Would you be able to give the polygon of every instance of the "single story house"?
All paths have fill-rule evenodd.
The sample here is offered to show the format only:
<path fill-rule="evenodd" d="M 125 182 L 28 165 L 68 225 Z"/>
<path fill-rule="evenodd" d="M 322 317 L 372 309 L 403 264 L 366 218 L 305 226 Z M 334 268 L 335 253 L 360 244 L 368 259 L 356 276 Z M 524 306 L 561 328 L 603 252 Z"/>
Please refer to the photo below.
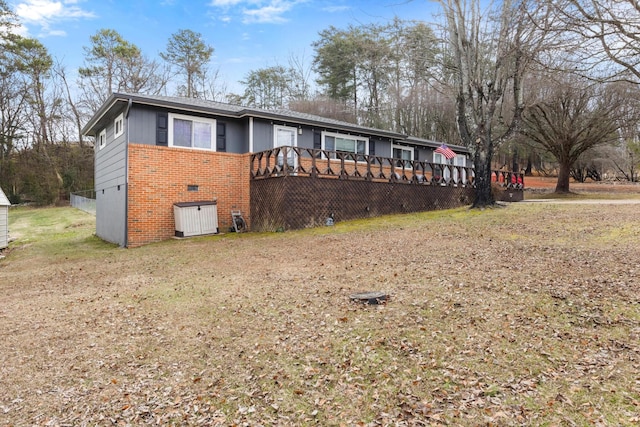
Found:
<path fill-rule="evenodd" d="M 2 189 L 0 187 L 0 250 L 8 247 L 9 240 L 8 217 L 8 211 L 11 204 Z"/>
<path fill-rule="evenodd" d="M 284 110 L 267 110 L 189 98 L 137 94 L 113 93 L 83 128 L 83 135 L 95 137 L 96 232 L 99 237 L 127 248 L 166 239 L 183 232 L 175 229 L 179 209 L 210 212 L 213 204 L 218 217 L 214 223 L 205 226 L 206 232 L 232 228 L 232 212 L 241 213 L 249 229 L 264 229 L 269 221 L 275 224 L 274 203 L 279 203 L 281 212 L 291 202 L 266 184 L 266 178 L 307 178 L 321 175 L 346 180 L 410 182 L 436 179 L 439 184 L 465 182 L 471 177 L 469 152 L 465 147 L 449 146 L 456 153 L 450 161 L 437 151 L 440 143 L 308 114 Z M 431 163 L 451 165 L 444 168 L 433 168 Z M 332 215 L 336 208 L 330 205 L 331 213 L 321 212 L 317 215 Z M 297 187 L 312 189 L 308 182 Z M 180 212 L 179 222 L 187 221 Z M 367 207 L 367 212 L 376 211 L 375 207 Z M 302 195 L 300 204 L 308 204 Z M 268 208 L 260 203 L 272 203 Z"/>

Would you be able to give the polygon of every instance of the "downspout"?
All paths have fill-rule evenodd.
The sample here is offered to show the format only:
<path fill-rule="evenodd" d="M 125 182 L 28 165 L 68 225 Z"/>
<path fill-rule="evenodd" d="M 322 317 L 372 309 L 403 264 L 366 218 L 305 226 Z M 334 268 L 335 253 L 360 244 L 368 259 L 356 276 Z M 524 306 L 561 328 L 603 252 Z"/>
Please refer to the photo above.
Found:
<path fill-rule="evenodd" d="M 129 246 L 128 245 L 128 198 L 129 170 L 128 166 L 129 162 L 128 160 L 129 132 L 129 115 L 132 104 L 132 99 L 129 97 L 126 109 L 124 115 L 126 123 L 125 132 L 125 208 L 124 237 L 125 247 Z"/>

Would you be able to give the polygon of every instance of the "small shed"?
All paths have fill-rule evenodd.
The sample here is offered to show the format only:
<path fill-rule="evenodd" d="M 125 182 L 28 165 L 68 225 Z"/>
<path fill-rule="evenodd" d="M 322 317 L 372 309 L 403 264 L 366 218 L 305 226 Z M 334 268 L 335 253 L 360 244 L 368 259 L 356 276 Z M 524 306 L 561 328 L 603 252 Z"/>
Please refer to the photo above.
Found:
<path fill-rule="evenodd" d="M 0 187 L 0 250 L 8 247 L 9 238 L 8 225 L 8 211 L 11 204 L 2 189 Z"/>

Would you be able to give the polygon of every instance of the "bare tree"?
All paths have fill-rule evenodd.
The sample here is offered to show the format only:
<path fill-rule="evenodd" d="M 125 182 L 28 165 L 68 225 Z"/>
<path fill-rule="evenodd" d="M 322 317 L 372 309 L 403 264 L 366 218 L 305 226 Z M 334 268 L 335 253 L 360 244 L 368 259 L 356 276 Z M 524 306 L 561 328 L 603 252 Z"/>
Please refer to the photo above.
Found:
<path fill-rule="evenodd" d="M 625 179 L 631 182 L 639 182 L 638 170 L 640 169 L 640 140 L 636 139 L 634 140 L 625 141 L 624 145 L 618 149 L 618 156 L 614 158 L 613 162 L 618 172 L 620 172 Z"/>
<path fill-rule="evenodd" d="M 539 25 L 533 25 L 530 16 L 545 14 L 542 10 L 535 11 L 527 0 L 506 0 L 501 3 L 499 11 L 482 11 L 480 0 L 440 0 L 444 13 L 450 72 L 456 96 L 457 125 L 462 143 L 472 149 L 474 157 L 476 196 L 474 207 L 493 205 L 494 201 L 491 189 L 491 164 L 495 146 L 514 135 L 520 123 L 525 106 L 523 97 L 525 74 L 535 55 L 542 45 L 548 33 Z M 504 100 L 508 95 L 512 100 L 511 111 L 503 111 Z M 540 19 L 538 23 L 544 23 L 546 19 Z"/>
<path fill-rule="evenodd" d="M 61 85 L 65 95 L 68 111 L 67 119 L 75 125 L 75 129 L 78 140 L 78 143 L 82 148 L 85 144 L 81 129 L 85 118 L 77 106 L 76 102 L 68 81 L 65 66 L 60 61 L 56 61 L 53 68 L 53 71 Z"/>
<path fill-rule="evenodd" d="M 204 99 L 206 99 L 221 102 L 226 102 L 228 99 L 228 90 L 226 82 L 221 81 L 220 73 L 220 69 L 216 67 L 216 69 L 208 74 L 205 84 L 204 93 Z"/>
<path fill-rule="evenodd" d="M 530 107 L 524 115 L 524 125 L 522 131 L 525 136 L 555 157 L 559 164 L 559 172 L 555 192 L 568 194 L 572 169 L 585 153 L 597 146 L 618 142 L 618 124 L 620 99 L 616 92 L 594 84 L 589 85 L 577 79 L 567 79 L 556 85 L 552 85 L 544 95 L 541 101 Z"/>
<path fill-rule="evenodd" d="M 604 79 L 623 78 L 625 73 L 630 73 L 636 80 L 640 79 L 640 3 L 636 0 L 548 0 L 550 6 L 554 9 L 562 24 L 559 28 L 563 31 L 574 36 L 572 42 L 567 45 L 570 50 L 569 55 L 575 59 L 575 70 L 593 76 L 595 68 L 598 73 L 595 77 Z M 611 70 L 613 64 L 618 66 Z"/>
<path fill-rule="evenodd" d="M 290 76 L 290 95 L 291 101 L 302 100 L 307 100 L 312 96 L 311 91 L 311 82 L 312 68 L 311 64 L 307 64 L 304 53 L 298 56 L 290 53 L 288 60 L 288 68 Z"/>

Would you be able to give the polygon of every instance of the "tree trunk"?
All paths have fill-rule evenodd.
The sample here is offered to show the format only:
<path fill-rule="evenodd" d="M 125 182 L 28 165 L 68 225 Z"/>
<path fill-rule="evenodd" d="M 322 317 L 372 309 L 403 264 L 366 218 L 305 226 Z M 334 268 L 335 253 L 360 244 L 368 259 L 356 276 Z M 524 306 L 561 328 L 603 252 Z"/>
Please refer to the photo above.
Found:
<path fill-rule="evenodd" d="M 570 193 L 569 187 L 570 183 L 570 164 L 567 162 L 561 162 L 556 186 L 555 193 Z"/>
<path fill-rule="evenodd" d="M 491 206 L 495 204 L 495 202 L 492 191 L 491 178 L 491 158 L 481 154 L 481 150 L 477 150 L 474 163 L 475 171 L 475 187 L 476 189 L 475 193 L 476 197 L 472 207 L 475 208 L 483 208 Z"/>
<path fill-rule="evenodd" d="M 531 176 L 532 174 L 532 157 L 530 154 L 527 159 L 527 165 L 525 169 L 525 175 L 527 176 Z"/>

